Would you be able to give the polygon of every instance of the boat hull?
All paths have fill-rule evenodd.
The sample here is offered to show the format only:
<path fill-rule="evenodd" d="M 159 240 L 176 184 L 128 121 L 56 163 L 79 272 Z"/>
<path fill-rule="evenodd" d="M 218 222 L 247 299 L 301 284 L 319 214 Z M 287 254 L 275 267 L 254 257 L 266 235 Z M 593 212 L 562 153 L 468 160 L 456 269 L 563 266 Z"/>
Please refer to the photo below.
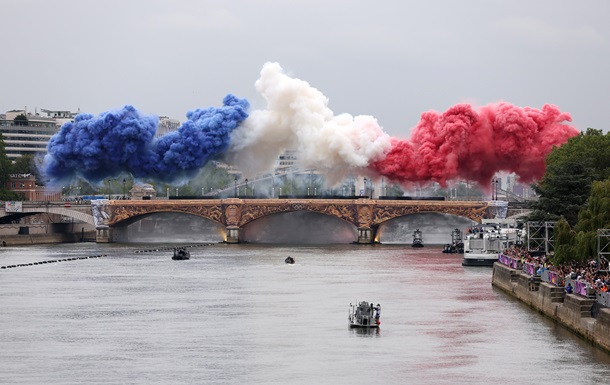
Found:
<path fill-rule="evenodd" d="M 363 325 L 350 323 L 349 327 L 352 328 L 379 328 L 379 325 L 377 324 L 367 325 Z"/>
<path fill-rule="evenodd" d="M 492 254 L 464 254 L 462 265 L 465 266 L 487 266 L 491 267 L 499 259 L 499 254 L 494 253 Z"/>

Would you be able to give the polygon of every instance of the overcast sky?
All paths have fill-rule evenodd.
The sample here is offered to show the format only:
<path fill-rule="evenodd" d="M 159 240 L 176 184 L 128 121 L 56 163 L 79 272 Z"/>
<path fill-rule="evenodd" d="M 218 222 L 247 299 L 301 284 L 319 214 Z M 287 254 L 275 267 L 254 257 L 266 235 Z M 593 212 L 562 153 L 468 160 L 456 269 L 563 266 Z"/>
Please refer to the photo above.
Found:
<path fill-rule="evenodd" d="M 406 138 L 425 110 L 443 111 L 461 101 L 481 105 L 500 101 L 539 108 L 548 102 L 571 114 L 574 126 L 581 130 L 592 127 L 607 131 L 610 127 L 610 22 L 610 1 L 537 0 L 457 1 L 262 0 L 258 1 L 160 0 L 0 0 L 0 27 L 1 73 L 0 111 L 40 108 L 98 113 L 131 104 L 145 114 L 166 115 L 184 122 L 186 111 L 220 105 L 228 92 L 248 99 L 256 110 L 266 105 L 253 86 L 265 61 L 278 62 L 289 75 L 306 81 L 326 95 L 335 114 L 372 115 L 389 135 Z"/>

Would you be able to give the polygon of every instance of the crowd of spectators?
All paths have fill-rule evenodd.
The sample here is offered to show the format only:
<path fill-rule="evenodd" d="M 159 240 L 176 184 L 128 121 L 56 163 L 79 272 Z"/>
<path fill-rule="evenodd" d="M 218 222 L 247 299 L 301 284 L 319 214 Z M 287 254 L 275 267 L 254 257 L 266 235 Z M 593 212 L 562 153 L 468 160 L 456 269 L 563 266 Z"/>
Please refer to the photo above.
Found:
<path fill-rule="evenodd" d="M 546 269 L 558 273 L 561 278 L 561 283 L 565 282 L 565 278 L 587 282 L 594 291 L 608 292 L 610 289 L 610 268 L 609 261 L 601 255 L 600 260 L 594 259 L 590 259 L 585 262 L 572 262 L 554 266 L 546 255 L 537 256 L 533 256 L 526 250 L 516 247 L 504 250 L 504 255 L 521 260 L 522 264 L 530 263 L 536 266 L 536 276 Z"/>

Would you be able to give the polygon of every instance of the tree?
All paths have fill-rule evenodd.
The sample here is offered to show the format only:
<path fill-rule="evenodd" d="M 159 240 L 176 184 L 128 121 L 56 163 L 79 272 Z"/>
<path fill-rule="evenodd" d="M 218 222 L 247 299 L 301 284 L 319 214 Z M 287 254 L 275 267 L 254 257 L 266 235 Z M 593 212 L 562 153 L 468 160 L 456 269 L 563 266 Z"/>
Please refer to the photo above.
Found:
<path fill-rule="evenodd" d="M 1 132 L 0 135 L 0 200 L 23 200 L 23 196 L 7 189 L 7 185 L 10 180 L 10 177 L 12 165 L 11 162 L 6 154 L 4 141 Z"/>
<path fill-rule="evenodd" d="M 578 216 L 578 221 L 572 230 L 566 220 L 562 218 L 555 227 L 556 234 L 555 239 L 555 250 L 554 263 L 562 263 L 574 260 L 577 261 L 585 261 L 596 256 L 597 252 L 597 230 L 610 228 L 610 179 L 603 181 L 597 181 L 593 182 L 590 195 L 587 200 L 586 205 L 580 212 Z"/>
<path fill-rule="evenodd" d="M 603 135 L 602 131 L 589 128 L 587 131 L 569 139 L 567 143 L 558 148 L 554 148 L 546 159 L 546 172 L 540 181 L 532 186 L 540 198 L 537 202 L 533 202 L 531 207 L 534 211 L 527 219 L 536 221 L 545 220 L 556 220 L 563 215 L 571 227 L 575 225 L 578 219 L 578 213 L 585 204 L 591 190 L 591 182 L 598 180 L 606 180 L 610 175 L 610 134 Z"/>
<path fill-rule="evenodd" d="M 10 160 L 7 155 L 5 150 L 5 146 L 2 134 L 0 132 L 0 178 L 1 188 L 5 188 L 6 184 L 9 180 L 10 175 L 12 170 L 12 165 Z"/>
<path fill-rule="evenodd" d="M 31 154 L 26 154 L 16 158 L 12 165 L 12 173 L 17 174 L 36 174 L 37 170 L 34 163 L 34 156 Z"/>
<path fill-rule="evenodd" d="M 16 116 L 13 121 L 14 125 L 19 126 L 27 126 L 29 123 L 27 118 L 26 115 L 22 114 L 20 114 Z"/>

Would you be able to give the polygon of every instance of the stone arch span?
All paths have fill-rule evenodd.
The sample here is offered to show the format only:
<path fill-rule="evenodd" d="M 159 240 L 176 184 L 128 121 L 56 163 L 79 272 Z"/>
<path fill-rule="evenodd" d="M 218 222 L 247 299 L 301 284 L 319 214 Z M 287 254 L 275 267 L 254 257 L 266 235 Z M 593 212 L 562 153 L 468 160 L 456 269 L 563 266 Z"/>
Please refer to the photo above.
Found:
<path fill-rule="evenodd" d="M 461 216 L 479 222 L 488 214 L 488 203 L 480 201 L 454 201 L 400 200 L 349 199 L 251 199 L 229 198 L 227 199 L 177 200 L 109 201 L 101 207 L 108 218 L 107 226 L 113 227 L 133 217 L 160 212 L 172 212 L 196 215 L 223 225 L 227 228 L 228 238 L 237 242 L 240 227 L 265 216 L 296 211 L 308 211 L 336 217 L 355 226 L 359 232 L 358 242 L 373 242 L 376 228 L 382 223 L 395 218 L 425 212 L 435 212 Z"/>
<path fill-rule="evenodd" d="M 6 212 L 5 208 L 0 209 L 0 218 L 16 218 L 43 213 L 56 214 L 67 217 L 73 218 L 77 220 L 88 224 L 95 225 L 94 217 L 91 213 L 91 205 L 82 205 L 71 207 L 67 207 L 62 204 L 56 204 L 36 205 L 32 203 L 23 204 L 22 211 L 18 213 Z"/>

